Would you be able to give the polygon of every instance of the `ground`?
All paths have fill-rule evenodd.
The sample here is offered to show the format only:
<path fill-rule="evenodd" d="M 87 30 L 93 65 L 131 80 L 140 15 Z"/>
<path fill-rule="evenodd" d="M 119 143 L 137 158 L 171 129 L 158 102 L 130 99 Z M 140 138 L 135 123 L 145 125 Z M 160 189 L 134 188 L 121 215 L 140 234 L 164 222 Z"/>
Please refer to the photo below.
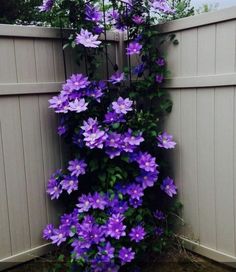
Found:
<path fill-rule="evenodd" d="M 204 258 L 186 251 L 181 252 L 173 252 L 166 257 L 160 261 L 157 261 L 156 264 L 146 269 L 145 272 L 231 272 L 236 271 L 236 268 L 232 268 L 227 266 L 221 265 L 208 259 Z M 52 272 L 56 270 L 45 267 L 45 261 L 47 261 L 47 257 L 43 257 L 35 261 L 30 262 L 24 265 L 19 266 L 6 271 L 8 272 Z M 63 270 L 63 272 L 69 272 L 64 270 Z"/>

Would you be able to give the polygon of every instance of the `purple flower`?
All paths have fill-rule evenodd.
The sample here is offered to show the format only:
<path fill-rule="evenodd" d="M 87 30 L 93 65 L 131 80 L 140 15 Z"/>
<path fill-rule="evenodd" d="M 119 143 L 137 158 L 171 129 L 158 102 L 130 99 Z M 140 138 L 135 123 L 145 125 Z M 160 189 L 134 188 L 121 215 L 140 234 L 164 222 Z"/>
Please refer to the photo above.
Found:
<path fill-rule="evenodd" d="M 109 80 L 109 82 L 110 82 L 115 85 L 116 84 L 118 84 L 122 82 L 125 78 L 125 74 L 118 71 L 112 75 Z"/>
<path fill-rule="evenodd" d="M 108 138 L 107 138 L 105 143 L 106 147 L 110 147 L 119 148 L 121 145 L 121 134 L 115 133 L 117 132 L 113 132 L 109 134 L 108 133 Z"/>
<path fill-rule="evenodd" d="M 106 141 L 107 137 L 108 137 L 105 131 L 103 131 L 98 128 L 93 128 L 93 130 L 92 131 L 88 131 L 83 133 L 84 137 L 84 142 L 85 140 L 86 146 L 87 146 L 91 149 L 97 148 L 102 149 L 105 141 Z"/>
<path fill-rule="evenodd" d="M 160 67 L 166 66 L 165 65 L 166 63 L 164 58 L 159 58 L 156 60 L 156 64 Z"/>
<path fill-rule="evenodd" d="M 86 16 L 86 20 L 92 21 L 96 23 L 99 23 L 97 22 L 101 21 L 102 17 L 102 13 L 99 9 L 98 7 L 90 5 L 91 4 L 86 4 L 85 14 Z"/>
<path fill-rule="evenodd" d="M 106 148 L 105 150 L 106 154 L 108 154 L 111 160 L 112 159 L 120 155 L 122 150 L 121 149 L 121 143 L 122 145 L 121 138 L 121 134 L 119 134 L 114 132 L 109 134 L 108 133 L 108 137 L 105 143 Z"/>
<path fill-rule="evenodd" d="M 138 161 L 139 167 L 147 172 L 156 172 L 157 165 L 156 163 L 156 159 L 146 152 L 144 153 L 140 152 L 137 157 L 136 159 L 137 163 Z"/>
<path fill-rule="evenodd" d="M 135 254 L 132 250 L 132 248 L 128 248 L 122 247 L 120 251 L 119 252 L 119 257 L 123 265 L 124 264 L 130 262 L 134 259 L 135 255 Z"/>
<path fill-rule="evenodd" d="M 123 223 L 124 217 L 122 215 L 118 214 L 113 214 L 112 217 L 109 218 L 106 231 L 106 235 L 116 239 L 121 239 L 119 238 L 126 235 L 125 231 L 126 227 Z"/>
<path fill-rule="evenodd" d="M 83 122 L 83 126 L 80 128 L 86 132 L 90 132 L 98 128 L 98 124 L 97 119 L 89 118 L 88 120 Z"/>
<path fill-rule="evenodd" d="M 145 69 L 145 65 L 142 63 L 140 64 L 135 67 L 134 68 L 133 70 L 134 74 L 139 75 L 137 76 L 141 77 Z"/>
<path fill-rule="evenodd" d="M 98 35 L 94 35 L 90 32 L 87 30 L 81 29 L 80 34 L 77 34 L 75 42 L 77 44 L 81 44 L 85 46 L 86 47 L 97 48 L 101 43 L 101 41 L 98 41 Z"/>
<path fill-rule="evenodd" d="M 132 109 L 133 101 L 132 101 L 128 98 L 124 99 L 121 97 L 119 97 L 117 101 L 113 102 L 112 103 L 112 107 L 115 112 L 115 113 L 120 114 L 126 114 L 130 111 L 132 111 Z"/>
<path fill-rule="evenodd" d="M 50 240 L 52 235 L 53 235 L 54 231 L 54 228 L 52 224 L 49 224 L 44 228 L 43 233 L 43 238 L 47 240 Z"/>
<path fill-rule="evenodd" d="M 114 256 L 115 248 L 111 246 L 111 244 L 112 243 L 108 242 L 102 247 L 98 247 L 99 252 L 98 253 L 101 257 L 101 259 L 102 261 L 108 263 L 106 262 L 110 262 L 110 260 L 114 258 Z"/>
<path fill-rule="evenodd" d="M 84 175 L 85 173 L 85 169 L 87 166 L 87 164 L 83 161 L 85 160 L 81 160 L 75 159 L 71 161 L 69 161 L 69 165 L 68 169 L 71 173 L 72 176 L 74 176 L 78 177 L 80 175 Z"/>
<path fill-rule="evenodd" d="M 67 132 L 67 128 L 68 129 L 66 125 L 60 125 L 59 127 L 58 125 L 57 131 L 58 135 L 62 136 L 63 135 Z"/>
<path fill-rule="evenodd" d="M 140 176 L 136 177 L 136 181 L 142 184 L 142 188 L 145 189 L 148 187 L 153 187 L 155 182 L 157 181 L 158 177 L 158 172 L 147 172 L 143 171 Z"/>
<path fill-rule="evenodd" d="M 154 217 L 159 220 L 165 220 L 166 217 L 165 216 L 163 212 L 159 210 L 156 210 L 154 213 Z"/>
<path fill-rule="evenodd" d="M 127 193 L 130 197 L 131 199 L 135 199 L 139 200 L 144 194 L 143 192 L 143 188 L 141 186 L 134 183 L 132 184 L 130 184 L 127 188 Z"/>
<path fill-rule="evenodd" d="M 125 213 L 128 209 L 129 208 L 127 202 L 123 201 L 120 201 L 116 198 L 114 198 L 114 199 L 110 201 L 110 205 L 113 215 L 114 213 L 117 214 L 121 214 Z"/>
<path fill-rule="evenodd" d="M 114 157 L 120 156 L 121 152 L 121 149 L 116 148 L 112 147 L 107 147 L 105 151 L 106 153 L 109 157 L 111 159 L 116 158 Z"/>
<path fill-rule="evenodd" d="M 107 20 L 105 20 L 111 23 L 113 22 L 114 23 L 117 19 L 118 21 L 119 16 L 119 12 L 116 10 L 113 9 L 109 10 L 106 14 Z"/>
<path fill-rule="evenodd" d="M 132 135 L 132 130 L 130 129 L 128 129 L 128 132 L 124 134 L 123 141 L 123 142 L 128 144 L 132 146 L 139 146 L 144 140 L 143 136 L 142 138 L 142 133 L 140 133 L 136 136 Z"/>
<path fill-rule="evenodd" d="M 162 135 L 161 133 L 157 138 L 158 142 L 158 147 L 164 148 L 167 149 L 171 149 L 175 148 L 176 142 L 173 141 L 173 136 L 168 134 L 165 131 Z"/>
<path fill-rule="evenodd" d="M 139 54 L 141 53 L 142 45 L 140 43 L 136 42 L 131 42 L 126 49 L 127 51 L 127 53 L 125 54 L 130 55 Z"/>
<path fill-rule="evenodd" d="M 43 0 L 43 2 L 41 6 L 39 6 L 39 11 L 42 12 L 47 12 L 51 10 L 53 6 L 54 2 L 54 0 Z"/>
<path fill-rule="evenodd" d="M 136 199 L 130 198 L 129 201 L 129 203 L 132 207 L 137 208 L 141 206 L 142 204 L 142 199 L 140 198 L 141 199 Z"/>
<path fill-rule="evenodd" d="M 160 84 L 163 82 L 164 78 L 164 76 L 160 74 L 157 74 L 155 78 L 156 82 Z"/>
<path fill-rule="evenodd" d="M 98 102 L 100 103 L 101 101 L 101 99 L 100 99 L 104 94 L 101 89 L 97 88 L 92 88 L 94 89 L 88 89 L 86 93 L 86 95 L 93 98 Z"/>
<path fill-rule="evenodd" d="M 156 227 L 155 230 L 155 234 L 158 236 L 162 236 L 164 233 L 164 229 L 161 227 Z"/>
<path fill-rule="evenodd" d="M 69 176 L 71 175 L 68 176 L 64 176 L 64 179 L 61 181 L 62 189 L 66 190 L 69 193 L 67 194 L 71 194 L 73 190 L 74 191 L 78 190 L 78 181 L 77 177 L 73 176 Z"/>
<path fill-rule="evenodd" d="M 138 25 L 142 24 L 143 22 L 144 24 L 144 18 L 141 16 L 135 15 L 137 16 L 133 16 L 132 21 Z"/>
<path fill-rule="evenodd" d="M 47 192 L 51 197 L 52 201 L 54 199 L 58 199 L 62 192 L 62 190 L 61 186 L 58 182 L 54 177 L 51 177 L 48 182 L 47 188 Z"/>
<path fill-rule="evenodd" d="M 75 90 L 78 91 L 78 90 L 86 88 L 90 83 L 88 80 L 88 77 L 83 76 L 83 74 L 73 74 L 66 82 L 66 83 L 63 88 L 65 88 L 69 90 L 70 92 Z"/>
<path fill-rule="evenodd" d="M 80 130 L 79 132 L 75 133 L 72 137 L 73 143 L 79 147 L 80 147 L 80 148 L 84 146 L 83 140 L 82 138 L 82 134 Z"/>
<path fill-rule="evenodd" d="M 106 202 L 105 197 L 100 194 L 96 192 L 91 198 L 91 205 L 93 209 L 97 209 L 104 210 L 107 204 L 107 200 Z"/>
<path fill-rule="evenodd" d="M 60 93 L 60 95 L 52 97 L 49 101 L 50 106 L 49 107 L 49 108 L 53 108 L 54 109 L 56 113 L 67 113 L 68 111 L 68 107 L 67 109 L 68 104 L 67 102 L 67 98 L 63 96 Z"/>
<path fill-rule="evenodd" d="M 92 199 L 91 194 L 87 195 L 83 194 L 80 198 L 79 196 L 79 202 L 76 206 L 78 207 L 78 211 L 81 212 L 88 212 L 89 210 L 92 206 L 91 199 Z"/>
<path fill-rule="evenodd" d="M 69 103 L 69 110 L 72 111 L 76 111 L 74 112 L 79 113 L 87 110 L 87 107 L 88 103 L 86 103 L 84 98 L 83 98 L 79 100 L 76 98 L 74 101 Z"/>
<path fill-rule="evenodd" d="M 156 11 L 161 12 L 169 14 L 174 13 L 174 10 L 172 9 L 167 1 L 168 0 L 152 0 L 151 2 L 151 6 L 155 12 Z"/>
<path fill-rule="evenodd" d="M 164 179 L 162 184 L 160 188 L 168 195 L 171 197 L 174 197 L 172 196 L 177 194 L 177 188 L 174 183 L 173 179 L 172 179 L 169 177 L 168 177 Z"/>
<path fill-rule="evenodd" d="M 118 114 L 114 112 L 108 112 L 105 116 L 104 124 L 105 123 L 110 124 L 114 123 L 123 122 L 125 121 L 123 117 L 123 115 Z"/>
<path fill-rule="evenodd" d="M 66 241 L 66 237 L 65 232 L 64 230 L 59 228 L 60 229 L 55 229 L 53 233 L 53 234 L 50 239 L 52 240 L 52 244 L 57 244 L 58 247 L 61 243 Z"/>
<path fill-rule="evenodd" d="M 130 233 L 129 235 L 131 239 L 131 241 L 139 242 L 144 239 L 144 238 L 146 234 L 146 233 L 143 227 L 142 226 L 138 226 L 133 228 L 132 228 Z"/>

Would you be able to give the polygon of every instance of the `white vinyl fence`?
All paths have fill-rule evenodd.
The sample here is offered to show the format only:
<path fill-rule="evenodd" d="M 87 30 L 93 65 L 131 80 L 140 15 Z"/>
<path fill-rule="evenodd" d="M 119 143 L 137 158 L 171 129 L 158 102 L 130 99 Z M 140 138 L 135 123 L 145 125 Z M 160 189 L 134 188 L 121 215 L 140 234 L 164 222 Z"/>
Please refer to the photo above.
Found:
<path fill-rule="evenodd" d="M 186 224 L 181 233 L 185 240 L 187 247 L 203 255 L 219 261 L 228 262 L 236 262 L 236 97 L 235 93 L 236 79 L 236 7 L 215 12 L 174 21 L 159 27 L 165 36 L 175 32 L 179 45 L 168 44 L 165 49 L 168 56 L 168 65 L 172 75 L 165 86 L 166 90 L 170 92 L 174 104 L 172 113 L 166 120 L 166 129 L 175 136 L 178 145 L 175 151 L 169 151 L 181 201 L 184 205 L 183 218 Z M 46 195 L 45 190 L 46 183 L 50 174 L 63 164 L 62 155 L 62 146 L 56 133 L 57 117 L 48 107 L 48 99 L 59 90 L 65 79 L 61 44 L 60 31 L 56 29 L 0 25 L 0 270 L 17 262 L 27 261 L 48 251 L 49 245 L 41 238 L 43 227 L 49 222 L 55 222 L 60 210 Z M 109 32 L 109 50 L 113 62 L 123 66 L 124 41 L 120 33 Z M 72 51 L 66 50 L 66 64 L 68 76 L 79 68 L 75 65 Z M 81 72 L 85 69 L 80 67 Z"/>
<path fill-rule="evenodd" d="M 60 88 L 65 79 L 60 30 L 44 28 L 0 25 L 0 270 L 15 263 L 29 260 L 48 251 L 48 245 L 42 238 L 42 230 L 47 223 L 56 221 L 59 215 L 60 208 L 55 201 L 51 201 L 46 194 L 46 184 L 50 175 L 63 164 L 60 140 L 57 135 L 57 117 L 48 107 L 48 101 Z M 118 47 L 121 40 L 120 34 L 108 32 L 108 38 L 110 43 L 109 50 L 113 63 L 120 62 Z M 78 70 L 75 64 L 72 51 L 66 51 L 66 68 L 68 76 L 74 71 Z"/>
<path fill-rule="evenodd" d="M 167 51 L 168 55 L 168 65 L 172 75 L 165 88 L 169 91 L 174 102 L 173 111 L 166 121 L 167 130 L 174 135 L 178 144 L 176 150 L 171 155 L 173 163 L 174 173 L 179 190 L 180 198 L 184 206 L 183 211 L 183 218 L 186 224 L 181 233 L 186 239 L 186 246 L 203 255 L 219 261 L 236 263 L 236 92 L 236 7 L 171 22 L 162 27 L 163 33 L 175 33 L 180 45 L 169 44 Z"/>

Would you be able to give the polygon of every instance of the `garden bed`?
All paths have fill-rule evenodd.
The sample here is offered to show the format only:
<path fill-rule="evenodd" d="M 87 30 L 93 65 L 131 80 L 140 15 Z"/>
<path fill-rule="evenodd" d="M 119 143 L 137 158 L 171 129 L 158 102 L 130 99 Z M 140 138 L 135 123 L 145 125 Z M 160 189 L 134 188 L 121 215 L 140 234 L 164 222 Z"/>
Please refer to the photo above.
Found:
<path fill-rule="evenodd" d="M 210 260 L 191 253 L 186 251 L 179 253 L 181 252 L 174 251 L 167 256 L 161 259 L 162 260 L 157 260 L 155 264 L 147 268 L 144 272 L 174 272 L 172 271 L 179 272 L 232 272 L 236 270 L 233 268 L 219 264 Z M 26 264 L 22 265 L 6 271 L 7 272 L 35 272 L 66 271 L 64 270 L 54 270 L 58 264 L 54 261 L 52 256 L 44 256 L 46 257 L 39 258 Z"/>

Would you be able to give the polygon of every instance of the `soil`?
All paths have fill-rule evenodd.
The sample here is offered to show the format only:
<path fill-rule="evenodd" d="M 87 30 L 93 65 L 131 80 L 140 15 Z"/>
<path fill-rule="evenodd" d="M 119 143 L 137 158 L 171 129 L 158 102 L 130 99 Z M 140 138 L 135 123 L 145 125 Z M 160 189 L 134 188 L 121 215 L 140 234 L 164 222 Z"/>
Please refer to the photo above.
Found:
<path fill-rule="evenodd" d="M 145 272 L 231 272 L 235 271 L 236 272 L 236 268 L 232 268 L 228 266 L 220 264 L 186 251 L 178 252 L 176 251 L 171 253 L 163 258 L 155 261 L 155 264 L 142 271 Z M 12 269 L 6 270 L 4 271 L 9 272 L 47 272 L 55 270 L 48 268 L 48 261 L 51 263 L 49 267 L 52 267 L 52 262 L 50 261 L 50 257 L 46 256 L 46 257 L 39 258 L 23 265 L 18 266 Z M 62 271 L 65 272 L 70 272 L 68 271 Z"/>

